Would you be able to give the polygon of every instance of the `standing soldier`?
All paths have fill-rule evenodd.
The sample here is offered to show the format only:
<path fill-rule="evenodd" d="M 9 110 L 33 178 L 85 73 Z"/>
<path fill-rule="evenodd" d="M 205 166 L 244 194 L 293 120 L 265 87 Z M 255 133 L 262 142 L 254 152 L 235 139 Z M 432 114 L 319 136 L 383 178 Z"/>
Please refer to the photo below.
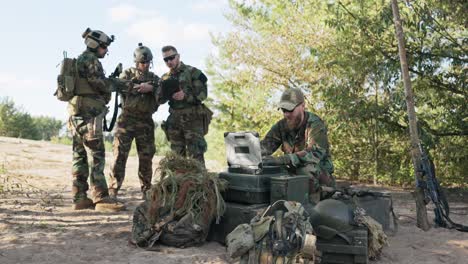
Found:
<path fill-rule="evenodd" d="M 305 111 L 304 95 L 300 89 L 288 89 L 282 94 L 279 106 L 283 113 L 284 118 L 276 123 L 270 130 L 261 142 L 262 154 L 268 157 L 264 158 L 264 164 L 283 165 L 288 166 L 288 171 L 292 174 L 298 174 L 310 176 L 310 185 L 309 192 L 311 201 L 316 202 L 319 200 L 321 191 L 329 191 L 335 187 L 335 180 L 333 176 L 333 166 L 330 153 L 327 129 L 324 122 L 315 114 L 311 112 Z M 267 156 L 274 153 L 281 146 L 284 156 L 275 157 Z"/>
<path fill-rule="evenodd" d="M 207 144 L 204 137 L 208 131 L 208 127 L 211 120 L 212 112 L 202 103 L 207 97 L 207 77 L 197 68 L 187 65 L 180 61 L 180 56 L 174 46 L 164 46 L 162 49 L 163 58 L 170 71 L 162 76 L 160 97 L 161 103 L 169 101 L 169 117 L 162 126 L 171 145 L 171 149 L 175 152 L 185 157 L 189 156 L 199 161 L 205 166 L 204 153 L 207 149 Z"/>
<path fill-rule="evenodd" d="M 134 60 L 137 65 L 126 70 L 120 75 L 120 79 L 128 80 L 136 84 L 132 90 L 122 94 L 122 112 L 118 119 L 117 128 L 113 143 L 114 161 L 111 167 L 111 172 L 110 177 L 111 183 L 109 188 L 111 197 L 116 197 L 122 185 L 125 175 L 125 169 L 128 156 L 133 139 L 135 138 L 139 161 L 138 175 L 144 197 L 146 191 L 150 189 L 152 176 L 152 159 L 155 153 L 154 126 L 152 115 L 158 108 L 156 96 L 156 89 L 159 81 L 159 77 L 149 70 L 153 57 L 151 50 L 140 43 L 134 52 Z"/>
<path fill-rule="evenodd" d="M 106 104 L 110 101 L 111 95 L 111 91 L 114 90 L 114 81 L 105 77 L 103 69 L 99 59 L 104 57 L 107 53 L 108 47 L 114 39 L 113 35 L 110 37 L 101 31 L 88 29 L 82 35 L 85 41 L 87 48 L 77 59 L 76 66 L 78 75 L 75 81 L 75 96 L 69 101 L 68 108 L 70 116 L 68 125 L 73 135 L 73 166 L 72 170 L 73 178 L 73 186 L 72 190 L 73 198 L 73 209 L 78 210 L 91 208 L 95 206 L 95 210 L 102 211 L 118 211 L 124 208 L 123 204 L 117 202 L 109 197 L 108 188 L 104 174 L 105 160 L 105 153 L 103 135 L 102 131 L 103 119 L 107 111 Z M 92 194 L 92 200 L 87 197 L 87 191 L 89 187 L 87 181 L 89 175 Z M 88 153 L 92 157 L 88 162 Z"/>

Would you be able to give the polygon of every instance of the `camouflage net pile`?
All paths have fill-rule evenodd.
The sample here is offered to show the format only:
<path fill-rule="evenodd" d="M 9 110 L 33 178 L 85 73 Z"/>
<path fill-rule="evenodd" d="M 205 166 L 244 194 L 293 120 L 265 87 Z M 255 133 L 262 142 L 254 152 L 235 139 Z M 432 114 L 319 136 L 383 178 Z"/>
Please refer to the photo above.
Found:
<path fill-rule="evenodd" d="M 388 240 L 387 236 L 384 232 L 381 224 L 379 223 L 370 216 L 366 215 L 365 210 L 361 208 L 357 208 L 354 212 L 355 216 L 354 219 L 358 224 L 366 226 L 368 229 L 368 253 L 369 259 L 374 260 L 379 258 L 381 254 L 382 250 L 384 246 L 388 245 Z"/>
<path fill-rule="evenodd" d="M 159 218 L 157 212 L 159 208 L 164 208 L 176 217 L 191 214 L 196 223 L 202 222 L 211 221 L 215 215 L 218 221 L 223 214 L 225 209 L 225 205 L 220 192 L 224 190 L 227 185 L 226 181 L 220 180 L 215 173 L 210 173 L 205 170 L 199 162 L 193 159 L 182 158 L 172 153 L 161 160 L 159 168 L 161 175 L 160 181 L 152 187 L 149 197 L 151 204 L 149 213 L 153 216 L 150 222 L 155 223 Z"/>
<path fill-rule="evenodd" d="M 224 212 L 225 205 L 220 192 L 227 188 L 227 183 L 219 179 L 216 174 L 207 172 L 197 160 L 182 158 L 172 153 L 161 160 L 159 169 L 161 177 L 158 183 L 152 186 L 146 201 L 136 209 L 134 216 L 134 231 L 132 235 L 136 243 L 141 246 L 152 246 L 156 241 L 173 246 L 181 247 L 190 246 L 202 243 L 207 236 L 211 222 L 216 218 L 217 222 Z"/>

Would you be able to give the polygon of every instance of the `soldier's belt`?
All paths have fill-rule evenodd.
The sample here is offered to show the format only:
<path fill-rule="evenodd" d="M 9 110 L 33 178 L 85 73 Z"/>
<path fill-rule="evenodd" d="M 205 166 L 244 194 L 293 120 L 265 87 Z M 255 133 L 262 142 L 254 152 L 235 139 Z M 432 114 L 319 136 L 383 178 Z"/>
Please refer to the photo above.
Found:
<path fill-rule="evenodd" d="M 123 116 L 138 119 L 152 119 L 152 113 L 138 112 L 133 112 L 123 111 L 122 114 Z"/>
<path fill-rule="evenodd" d="M 199 112 L 199 108 L 202 106 L 200 105 L 193 105 L 188 107 L 179 109 L 171 108 L 169 109 L 169 113 L 172 114 L 179 114 L 183 115 L 188 114 L 198 114 Z"/>

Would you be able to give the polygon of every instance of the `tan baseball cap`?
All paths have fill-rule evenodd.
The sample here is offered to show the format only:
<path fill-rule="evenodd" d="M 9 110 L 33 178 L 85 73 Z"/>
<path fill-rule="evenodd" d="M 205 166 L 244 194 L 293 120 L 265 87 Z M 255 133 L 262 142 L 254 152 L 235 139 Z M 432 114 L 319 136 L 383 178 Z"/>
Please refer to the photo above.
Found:
<path fill-rule="evenodd" d="M 304 102 L 304 95 L 300 89 L 294 88 L 290 88 L 283 92 L 278 107 L 290 111 L 294 110 L 295 107 Z"/>

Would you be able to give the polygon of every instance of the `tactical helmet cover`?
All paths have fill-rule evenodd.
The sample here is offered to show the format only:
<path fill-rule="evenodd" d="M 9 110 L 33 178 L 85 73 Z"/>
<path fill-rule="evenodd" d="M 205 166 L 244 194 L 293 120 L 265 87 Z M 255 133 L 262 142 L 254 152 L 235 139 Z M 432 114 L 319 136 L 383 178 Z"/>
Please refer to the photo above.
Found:
<path fill-rule="evenodd" d="M 153 57 L 151 50 L 147 47 L 142 45 L 142 43 L 139 43 L 137 48 L 135 50 L 133 56 L 134 54 L 134 60 L 136 63 L 141 62 L 148 62 L 152 61 Z"/>
<path fill-rule="evenodd" d="M 85 43 L 87 47 L 92 49 L 96 49 L 100 46 L 108 46 L 114 41 L 114 37 L 112 34 L 109 38 L 109 36 L 103 32 L 98 30 L 92 30 L 88 28 L 83 32 L 82 36 L 85 40 Z"/>

